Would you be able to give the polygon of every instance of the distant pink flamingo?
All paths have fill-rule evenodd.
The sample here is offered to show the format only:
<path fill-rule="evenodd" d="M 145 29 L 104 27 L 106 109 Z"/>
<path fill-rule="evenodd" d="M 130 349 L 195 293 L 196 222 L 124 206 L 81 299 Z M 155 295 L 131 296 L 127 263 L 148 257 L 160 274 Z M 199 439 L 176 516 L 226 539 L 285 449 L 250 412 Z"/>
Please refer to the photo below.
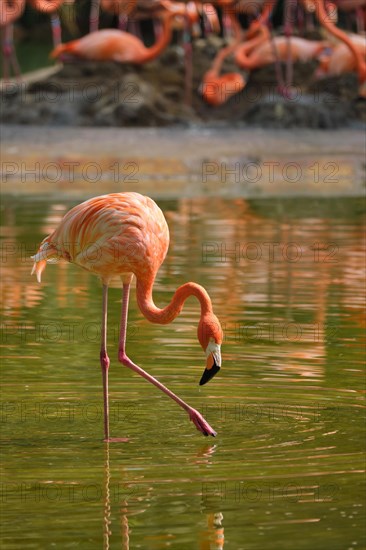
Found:
<path fill-rule="evenodd" d="M 277 36 L 271 39 L 269 31 L 266 26 L 262 25 L 254 29 L 256 36 L 242 43 L 235 51 L 235 59 L 238 65 L 243 69 L 251 70 L 275 62 L 276 58 L 281 61 L 287 60 L 289 51 L 293 60 L 304 62 L 311 60 L 322 52 L 327 44 L 325 41 L 312 41 L 293 36 L 288 37 L 284 36 Z"/>
<path fill-rule="evenodd" d="M 204 100 L 209 104 L 213 106 L 218 106 L 224 104 L 231 97 L 237 94 L 244 89 L 246 82 L 244 78 L 240 73 L 234 72 L 220 74 L 222 65 L 227 56 L 232 52 L 236 44 L 236 40 L 234 43 L 221 49 L 216 56 L 210 68 L 205 74 L 202 81 L 201 89 Z"/>
<path fill-rule="evenodd" d="M 196 15 L 186 10 L 185 4 L 171 2 L 167 0 L 162 0 L 161 4 L 165 9 L 159 13 L 163 24 L 163 28 L 161 34 L 152 47 L 146 47 L 140 39 L 130 33 L 116 29 L 105 29 L 91 33 L 77 40 L 73 40 L 65 44 L 61 44 L 54 49 L 51 53 L 51 57 L 56 58 L 65 53 L 71 54 L 86 59 L 101 61 L 105 61 L 109 60 L 124 63 L 144 64 L 156 58 L 170 42 L 172 35 L 172 19 L 178 16 L 193 18 L 194 23 Z"/>
<path fill-rule="evenodd" d="M 338 76 L 344 73 L 351 72 L 355 72 L 357 69 L 357 64 L 354 56 L 352 52 L 345 43 L 339 42 L 334 45 L 330 53 L 327 52 L 320 56 L 320 63 L 316 73 L 317 77 L 332 76 Z M 354 34 L 348 35 L 355 48 L 359 51 L 364 59 L 366 56 L 366 37 Z M 366 97 L 366 86 L 361 84 L 359 92 L 362 97 Z"/>
<path fill-rule="evenodd" d="M 339 42 L 334 45 L 329 53 L 328 52 L 321 57 L 321 64 L 322 68 L 326 74 L 331 76 L 353 71 L 357 69 L 356 61 L 352 53 L 346 44 L 342 42 Z M 348 37 L 363 57 L 366 57 L 366 37 L 355 34 L 350 34 Z"/>
<path fill-rule="evenodd" d="M 327 31 L 345 44 L 352 53 L 354 57 L 359 78 L 361 85 L 366 82 L 366 62 L 361 52 L 352 41 L 347 34 L 336 26 L 331 19 L 331 17 L 325 9 L 324 0 L 301 0 L 307 10 L 315 13 L 319 22 Z"/>
<path fill-rule="evenodd" d="M 216 0 L 216 4 L 222 8 L 227 21 L 229 23 L 234 36 L 231 42 L 217 53 L 210 68 L 205 72 L 200 89 L 204 100 L 209 104 L 213 106 L 219 106 L 226 102 L 229 98 L 238 93 L 245 87 L 245 81 L 241 74 L 234 72 L 221 74 L 222 66 L 225 60 L 235 49 L 243 38 L 243 31 L 237 17 L 235 6 L 233 0 Z"/>
<path fill-rule="evenodd" d="M 104 433 L 106 441 L 119 441 L 109 437 L 108 373 L 110 362 L 107 352 L 107 306 L 108 286 L 112 277 L 120 277 L 123 284 L 122 308 L 118 359 L 122 363 L 156 386 L 186 411 L 198 430 L 207 436 L 216 434 L 200 413 L 191 407 L 152 376 L 131 361 L 127 355 L 125 346 L 130 285 L 134 274 L 136 278 L 137 301 L 141 311 L 148 320 L 154 323 L 169 324 L 179 315 L 187 298 L 194 295 L 201 305 L 201 314 L 197 332 L 199 341 L 206 355 L 206 366 L 200 381 L 200 385 L 206 384 L 219 370 L 221 365 L 221 346 L 223 335 L 219 321 L 213 312 L 211 300 L 205 289 L 196 283 L 190 282 L 181 286 L 176 290 L 170 303 L 161 310 L 153 302 L 152 291 L 157 272 L 165 258 L 169 244 L 169 231 L 163 213 L 152 199 L 133 192 L 125 192 L 106 195 L 90 199 L 74 207 L 65 215 L 57 229 L 43 240 L 37 253 L 33 256 L 34 262 L 32 273 L 36 273 L 39 283 L 47 261 L 53 258 L 63 258 L 99 276 L 103 285 L 102 339 L 100 355 L 103 383 L 104 411 Z"/>
<path fill-rule="evenodd" d="M 4 79 L 8 79 L 10 75 L 10 71 L 11 67 L 16 76 L 20 76 L 20 70 L 14 48 L 13 37 L 13 24 L 23 13 L 25 5 L 25 0 L 1 0 L 0 9 L 0 28 L 2 32 L 3 69 L 3 75 Z"/>
<path fill-rule="evenodd" d="M 256 34 L 262 28 L 266 28 L 265 24 L 270 16 L 276 0 L 259 0 L 255 3 L 251 3 L 245 0 L 237 6 L 232 0 L 217 0 L 217 4 L 223 8 L 226 15 L 230 21 L 230 25 L 233 31 L 234 37 L 230 44 L 220 50 L 217 54 L 210 68 L 204 75 L 201 87 L 202 95 L 205 101 L 213 106 L 218 106 L 223 104 L 231 97 L 243 90 L 247 82 L 242 74 L 235 72 L 221 74 L 222 66 L 226 58 L 238 49 L 244 37 L 244 33 L 238 20 L 236 11 L 239 9 L 243 11 L 253 10 L 257 11 L 263 4 L 263 9 L 258 17 L 252 24 L 246 35 Z M 254 43 L 261 42 L 262 38 L 257 38 Z"/>

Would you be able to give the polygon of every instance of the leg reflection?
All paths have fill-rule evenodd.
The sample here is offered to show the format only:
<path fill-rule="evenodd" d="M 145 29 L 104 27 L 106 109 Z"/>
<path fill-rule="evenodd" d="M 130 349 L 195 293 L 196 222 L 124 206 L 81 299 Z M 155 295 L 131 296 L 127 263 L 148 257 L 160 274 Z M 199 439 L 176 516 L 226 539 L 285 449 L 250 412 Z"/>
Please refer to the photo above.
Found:
<path fill-rule="evenodd" d="M 103 533 L 103 550 L 110 550 L 110 537 L 112 533 L 111 526 L 111 505 L 110 482 L 110 465 L 109 442 L 106 442 L 105 451 L 104 478 L 104 510 Z M 127 515 L 128 509 L 127 500 L 123 500 L 121 504 L 121 529 L 122 533 L 121 550 L 129 550 L 129 528 Z"/>
<path fill-rule="evenodd" d="M 203 531 L 200 546 L 200 550 L 223 550 L 224 546 L 224 528 L 222 525 L 223 515 L 220 511 L 216 513 L 207 513 L 207 530 Z"/>

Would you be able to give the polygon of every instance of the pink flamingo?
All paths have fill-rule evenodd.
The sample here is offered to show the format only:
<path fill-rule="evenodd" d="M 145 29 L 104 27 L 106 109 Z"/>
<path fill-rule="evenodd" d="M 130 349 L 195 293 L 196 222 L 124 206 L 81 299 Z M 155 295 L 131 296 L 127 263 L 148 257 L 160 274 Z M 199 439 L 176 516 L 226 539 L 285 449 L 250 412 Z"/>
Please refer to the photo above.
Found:
<path fill-rule="evenodd" d="M 202 16 L 204 29 L 204 34 L 212 32 L 218 34 L 220 31 L 220 23 L 218 15 L 214 5 L 210 3 L 206 3 L 196 2 L 197 7 L 201 16 Z"/>
<path fill-rule="evenodd" d="M 355 60 L 360 83 L 363 84 L 366 80 L 366 62 L 362 54 L 357 48 L 348 35 L 336 26 L 331 20 L 331 18 L 327 12 L 324 5 L 324 0 L 301 0 L 308 11 L 314 11 L 319 22 L 327 31 L 340 40 L 345 43 L 352 53 Z"/>
<path fill-rule="evenodd" d="M 200 89 L 203 97 L 206 102 L 213 106 L 219 106 L 226 102 L 229 98 L 243 90 L 247 83 L 242 74 L 236 72 L 221 74 L 221 69 L 225 59 L 237 50 L 244 37 L 244 33 L 234 11 L 238 9 L 232 0 L 217 0 L 217 4 L 224 9 L 234 34 L 234 37 L 230 44 L 220 50 L 216 56 L 210 68 L 204 75 Z M 247 36 L 254 34 L 263 27 L 268 20 L 274 7 L 275 0 L 268 0 L 265 2 L 258 0 L 256 4 L 245 2 L 238 5 L 242 11 L 247 11 L 255 8 L 255 12 L 264 4 L 261 13 L 253 23 L 248 31 Z"/>
<path fill-rule="evenodd" d="M 74 263 L 100 277 L 103 286 L 102 331 L 100 358 L 102 370 L 104 406 L 104 433 L 106 441 L 117 441 L 109 437 L 108 372 L 110 361 L 107 352 L 106 336 L 107 332 L 107 306 L 108 286 L 111 279 L 117 276 L 121 278 L 123 285 L 122 309 L 118 358 L 121 363 L 134 371 L 156 386 L 185 410 L 199 431 L 206 435 L 217 435 L 199 412 L 191 407 L 152 376 L 131 361 L 127 355 L 125 346 L 130 285 L 133 275 L 135 275 L 137 300 L 140 310 L 150 322 L 162 324 L 169 324 L 179 315 L 188 296 L 195 296 L 200 303 L 201 313 L 198 329 L 198 339 L 206 355 L 206 366 L 199 384 L 204 385 L 219 371 L 221 364 L 221 346 L 223 335 L 219 321 L 213 312 L 212 305 L 209 295 L 203 287 L 193 282 L 186 283 L 176 290 L 170 303 L 160 310 L 153 301 L 152 293 L 156 274 L 166 255 L 169 244 L 169 231 L 163 213 L 152 199 L 133 192 L 125 192 L 106 195 L 90 199 L 74 207 L 65 215 L 57 229 L 43 240 L 37 253 L 33 256 L 34 262 L 32 273 L 36 273 L 39 283 L 47 261 L 53 258 L 62 258 Z M 90 252 L 91 243 L 95 253 Z"/>
<path fill-rule="evenodd" d="M 216 0 L 217 5 L 221 7 L 234 35 L 232 42 L 220 50 L 215 57 L 209 70 L 204 74 L 200 88 L 204 100 L 209 104 L 213 106 L 219 106 L 226 102 L 229 98 L 238 93 L 245 87 L 245 82 L 241 74 L 233 72 L 221 75 L 222 66 L 225 60 L 235 49 L 241 41 L 243 37 L 243 31 L 237 17 L 233 0 Z"/>
<path fill-rule="evenodd" d="M 344 73 L 357 71 L 357 66 L 356 61 L 352 53 L 346 44 L 342 42 L 338 42 L 333 48 L 330 53 L 324 53 L 320 58 L 320 63 L 315 75 L 319 77 L 330 76 L 338 76 Z M 364 59 L 366 56 L 366 37 L 354 34 L 349 36 L 349 38 Z M 359 92 L 362 97 L 366 97 L 366 90 L 365 85 L 361 85 L 359 91 Z"/>
<path fill-rule="evenodd" d="M 203 78 L 201 88 L 203 99 L 209 104 L 213 106 L 218 106 L 224 104 L 231 97 L 243 90 L 246 84 L 244 77 L 240 73 L 232 72 L 221 75 L 221 68 L 224 61 L 237 45 L 236 40 L 234 43 L 220 50 L 216 56 L 212 65 Z"/>
<path fill-rule="evenodd" d="M 0 27 L 2 31 L 3 68 L 3 73 L 4 79 L 8 79 L 10 74 L 10 69 L 12 68 L 15 75 L 20 77 L 20 70 L 14 49 L 13 36 L 13 24 L 23 13 L 25 5 L 25 0 L 2 0 L 0 7 Z"/>
<path fill-rule="evenodd" d="M 271 39 L 268 28 L 262 25 L 255 29 L 257 35 L 250 40 L 246 41 L 238 47 L 235 53 L 235 58 L 237 63 L 241 68 L 249 70 L 262 67 L 268 64 L 275 62 L 276 57 L 282 61 L 286 61 L 290 50 L 291 57 L 296 61 L 306 62 L 312 59 L 321 53 L 328 43 L 322 41 L 312 41 L 297 37 L 278 36 Z"/>
<path fill-rule="evenodd" d="M 172 27 L 171 22 L 174 17 L 179 16 L 191 18 L 191 12 L 186 10 L 185 4 L 182 3 L 176 4 L 166 1 L 160 3 L 165 9 L 159 14 L 163 24 L 162 32 L 155 44 L 150 47 L 146 47 L 140 39 L 129 33 L 115 29 L 105 29 L 91 33 L 79 39 L 57 46 L 51 53 L 51 57 L 56 58 L 64 53 L 68 53 L 86 59 L 102 61 L 111 60 L 124 63 L 144 64 L 156 58 L 170 42 L 172 34 Z"/>

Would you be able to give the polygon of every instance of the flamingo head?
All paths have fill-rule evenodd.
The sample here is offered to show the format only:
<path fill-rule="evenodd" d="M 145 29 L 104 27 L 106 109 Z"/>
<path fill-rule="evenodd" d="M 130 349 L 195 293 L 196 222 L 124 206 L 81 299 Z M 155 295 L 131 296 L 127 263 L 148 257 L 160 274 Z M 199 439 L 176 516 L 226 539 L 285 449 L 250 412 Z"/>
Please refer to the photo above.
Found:
<path fill-rule="evenodd" d="M 233 96 L 241 92 L 246 87 L 246 82 L 243 76 L 239 73 L 227 73 L 218 77 L 215 71 L 209 70 L 204 76 L 204 78 L 199 90 L 206 102 L 213 106 L 219 106 L 225 103 Z"/>
<path fill-rule="evenodd" d="M 223 337 L 223 332 L 218 318 L 211 312 L 201 318 L 198 328 L 198 339 L 206 355 L 206 366 L 199 383 L 199 385 L 203 385 L 213 378 L 220 369 L 221 367 L 221 345 Z"/>
<path fill-rule="evenodd" d="M 214 6 L 210 3 L 206 3 L 196 2 L 196 7 L 199 13 L 203 20 L 204 25 L 206 32 L 213 32 L 219 35 L 221 28 L 220 21 L 216 10 Z"/>
<path fill-rule="evenodd" d="M 172 2 L 169 0 L 161 0 L 160 5 L 164 8 L 165 12 L 161 13 L 163 17 L 174 17 L 175 21 L 175 27 L 178 29 L 184 29 L 186 21 L 191 28 L 194 34 L 198 33 L 199 12 L 196 5 L 193 1 L 189 1 L 187 4 L 183 2 Z"/>

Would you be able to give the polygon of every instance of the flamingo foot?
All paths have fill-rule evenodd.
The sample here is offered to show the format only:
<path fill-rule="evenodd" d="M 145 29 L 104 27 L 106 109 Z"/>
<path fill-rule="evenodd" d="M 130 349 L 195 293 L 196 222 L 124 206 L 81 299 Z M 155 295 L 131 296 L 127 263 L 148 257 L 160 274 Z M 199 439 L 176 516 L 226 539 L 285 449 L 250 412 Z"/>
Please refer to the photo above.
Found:
<path fill-rule="evenodd" d="M 129 438 L 106 438 L 102 441 L 106 442 L 111 443 L 126 443 L 130 441 Z"/>
<path fill-rule="evenodd" d="M 190 420 L 193 422 L 199 432 L 200 431 L 203 435 L 208 436 L 210 435 L 214 437 L 218 434 L 211 428 L 211 427 L 204 418 L 198 411 L 194 409 L 190 409 L 189 412 Z"/>

